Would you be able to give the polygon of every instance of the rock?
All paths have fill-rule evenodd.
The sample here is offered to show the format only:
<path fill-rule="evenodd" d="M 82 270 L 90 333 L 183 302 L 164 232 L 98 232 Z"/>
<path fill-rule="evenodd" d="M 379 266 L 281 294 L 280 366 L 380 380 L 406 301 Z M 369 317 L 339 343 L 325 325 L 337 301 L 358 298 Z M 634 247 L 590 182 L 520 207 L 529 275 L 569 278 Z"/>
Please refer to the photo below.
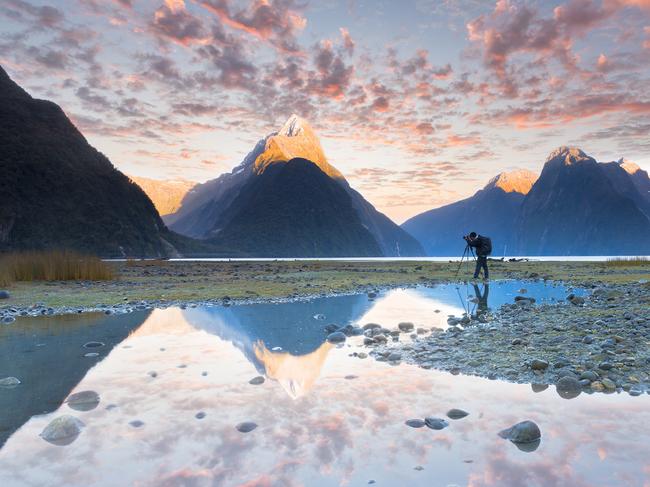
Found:
<path fill-rule="evenodd" d="M 546 384 L 532 383 L 531 386 L 532 391 L 536 393 L 539 393 L 549 388 L 548 384 Z"/>
<path fill-rule="evenodd" d="M 97 348 L 105 346 L 106 345 L 102 342 L 96 341 L 89 341 L 82 346 L 85 348 Z"/>
<path fill-rule="evenodd" d="M 375 343 L 386 343 L 387 341 L 387 339 L 385 335 L 381 334 L 377 335 L 373 338 L 373 339 Z"/>
<path fill-rule="evenodd" d="M 431 429 L 437 430 L 441 430 L 449 426 L 449 423 L 445 420 L 440 418 L 432 417 L 429 417 L 425 418 L 425 425 Z"/>
<path fill-rule="evenodd" d="M 143 421 L 139 420 L 134 420 L 129 422 L 129 425 L 135 428 L 139 428 L 143 426 L 144 426 L 145 423 Z"/>
<path fill-rule="evenodd" d="M 539 445 L 541 438 L 541 432 L 537 424 L 528 420 L 516 424 L 509 428 L 505 429 L 498 433 L 500 437 L 507 439 L 519 446 L 520 445 L 528 445 L 532 448 L 519 448 L 523 451 L 534 451 Z"/>
<path fill-rule="evenodd" d="M 377 293 L 373 292 L 368 292 L 367 295 L 369 299 L 373 299 L 377 297 Z"/>
<path fill-rule="evenodd" d="M 196 413 L 195 418 L 198 419 L 202 419 L 206 417 L 206 413 L 202 411 Z"/>
<path fill-rule="evenodd" d="M 95 352 L 89 352 L 83 355 L 83 356 L 87 358 L 94 358 L 99 356 L 99 353 Z"/>
<path fill-rule="evenodd" d="M 556 384 L 556 391 L 561 398 L 568 399 L 572 399 L 580 395 L 582 391 L 582 386 L 577 378 L 570 376 L 566 376 L 559 379 Z"/>
<path fill-rule="evenodd" d="M 7 388 L 11 388 L 16 387 L 16 386 L 21 384 L 21 381 L 15 377 L 7 377 L 0 379 L 0 387 Z"/>
<path fill-rule="evenodd" d="M 401 353 L 397 352 L 392 352 L 387 358 L 388 361 L 397 361 L 401 360 Z"/>
<path fill-rule="evenodd" d="M 94 391 L 83 391 L 70 395 L 65 401 L 71 409 L 79 411 L 89 411 L 96 408 L 100 402 L 100 398 L 99 394 Z"/>
<path fill-rule="evenodd" d="M 254 385 L 260 385 L 264 383 L 265 382 L 265 378 L 262 376 L 257 376 L 249 380 L 249 384 Z"/>
<path fill-rule="evenodd" d="M 357 355 L 357 356 L 359 359 L 363 359 L 367 358 L 368 355 L 364 352 L 359 352 Z M 364 342 L 365 344 L 365 340 L 364 338 Z"/>
<path fill-rule="evenodd" d="M 447 415 L 450 419 L 455 420 L 461 419 L 469 415 L 469 413 L 463 410 L 453 408 L 455 409 L 448 410 Z"/>
<path fill-rule="evenodd" d="M 150 377 L 155 378 L 158 376 L 157 372 L 155 371 L 149 371 L 148 374 Z"/>
<path fill-rule="evenodd" d="M 243 422 L 238 424 L 237 424 L 235 428 L 240 432 L 245 433 L 251 432 L 259 426 L 256 423 L 252 422 Z"/>
<path fill-rule="evenodd" d="M 362 329 L 365 331 L 367 330 L 380 329 L 381 327 L 381 325 L 374 323 L 368 323 L 364 325 L 363 325 Z"/>
<path fill-rule="evenodd" d="M 413 428 L 421 428 L 425 426 L 426 424 L 424 420 L 420 419 L 410 419 L 405 422 L 405 423 L 408 427 L 409 426 Z"/>
<path fill-rule="evenodd" d="M 369 337 L 364 337 L 363 344 L 367 346 L 374 345 L 375 343 L 374 339 Z"/>
<path fill-rule="evenodd" d="M 567 298 L 570 302 L 572 304 L 577 306 L 581 306 L 584 305 L 585 301 L 586 300 L 582 297 L 578 296 L 573 296 L 571 299 Z"/>
<path fill-rule="evenodd" d="M 63 415 L 51 421 L 40 434 L 42 438 L 52 444 L 59 446 L 63 446 L 71 444 L 80 434 L 83 427 L 85 426 L 83 422 L 73 416 L 67 415 Z"/>
<path fill-rule="evenodd" d="M 317 320 L 321 321 L 326 319 L 326 316 L 323 314 L 317 314 L 312 317 L 316 320 Z"/>
<path fill-rule="evenodd" d="M 591 382 L 595 381 L 599 379 L 599 375 L 595 372 L 590 370 L 586 370 L 580 374 L 580 379 L 585 379 L 590 381 Z"/>
<path fill-rule="evenodd" d="M 398 324 L 398 328 L 403 332 L 409 332 L 413 330 L 414 330 L 414 324 L 409 322 L 402 322 Z"/>
<path fill-rule="evenodd" d="M 591 389 L 597 392 L 601 392 L 605 389 L 603 385 L 600 381 L 595 381 L 591 383 Z"/>
<path fill-rule="evenodd" d="M 336 324 L 332 323 L 333 324 L 328 324 L 324 329 L 325 332 L 329 334 L 334 332 L 338 330 L 339 328 L 340 327 Z"/>
<path fill-rule="evenodd" d="M 341 343 L 345 342 L 347 337 L 346 336 L 343 332 L 338 331 L 333 333 L 332 333 L 327 336 L 327 341 L 330 343 Z"/>
<path fill-rule="evenodd" d="M 608 362 L 602 362 L 598 365 L 599 369 L 607 371 L 607 370 L 611 370 L 613 368 L 613 364 L 612 364 Z"/>
<path fill-rule="evenodd" d="M 538 359 L 533 359 L 531 362 L 531 369 L 534 370 L 545 370 L 548 368 L 549 364 L 547 361 Z"/>
<path fill-rule="evenodd" d="M 16 321 L 15 317 L 11 316 L 6 316 L 2 319 L 2 323 L 5 324 L 10 324 Z"/>
<path fill-rule="evenodd" d="M 517 295 L 519 296 L 515 296 L 514 301 L 517 302 L 527 302 L 531 304 L 535 303 L 536 301 L 536 299 L 532 297 L 523 296 Z"/>
<path fill-rule="evenodd" d="M 605 390 L 610 391 L 614 391 L 616 390 L 616 386 L 615 382 L 608 378 L 604 378 L 599 382 L 601 382 Z"/>
<path fill-rule="evenodd" d="M 590 344 L 593 343 L 594 340 L 592 336 L 588 335 L 587 335 L 582 339 L 582 343 L 586 344 Z"/>
<path fill-rule="evenodd" d="M 5 290 L 0 290 L 0 299 L 8 299 L 11 297 L 9 292 Z"/>

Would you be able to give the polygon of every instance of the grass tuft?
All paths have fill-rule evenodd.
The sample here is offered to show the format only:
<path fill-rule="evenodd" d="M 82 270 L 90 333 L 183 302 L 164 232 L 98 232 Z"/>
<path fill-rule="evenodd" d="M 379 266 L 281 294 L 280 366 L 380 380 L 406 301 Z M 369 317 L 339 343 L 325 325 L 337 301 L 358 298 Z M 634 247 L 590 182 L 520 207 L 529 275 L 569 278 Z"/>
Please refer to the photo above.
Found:
<path fill-rule="evenodd" d="M 4 254 L 0 254 L 0 285 L 5 286 L 13 282 L 26 281 L 53 281 L 86 280 L 95 281 L 115 279 L 114 269 L 97 257 L 66 250 L 57 250 L 55 251 L 38 251 L 16 252 Z"/>
<path fill-rule="evenodd" d="M 647 265 L 650 261 L 647 257 L 643 256 L 638 256 L 636 257 L 620 257 L 608 259 L 605 264 L 606 266 L 611 267 L 619 267 L 638 266 Z"/>

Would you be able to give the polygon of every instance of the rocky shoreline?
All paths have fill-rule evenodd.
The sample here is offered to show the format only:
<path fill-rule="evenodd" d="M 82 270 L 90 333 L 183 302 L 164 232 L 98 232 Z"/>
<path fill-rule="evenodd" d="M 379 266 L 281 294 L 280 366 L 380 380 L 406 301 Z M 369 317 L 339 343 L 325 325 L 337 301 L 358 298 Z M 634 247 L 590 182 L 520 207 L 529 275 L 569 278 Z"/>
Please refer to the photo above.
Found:
<path fill-rule="evenodd" d="M 364 325 L 364 345 L 372 349 L 369 354 L 376 359 L 397 364 L 403 362 L 422 367 L 521 383 L 529 383 L 536 392 L 554 384 L 559 395 L 568 399 L 576 397 L 581 393 L 626 391 L 633 396 L 650 393 L 650 289 L 646 283 L 601 285 L 592 289 L 584 298 L 570 295 L 565 303 L 535 306 L 533 296 L 525 295 L 493 312 L 486 312 L 474 316 L 450 317 L 448 329 L 416 330 L 411 323 L 401 323 L 398 330 L 387 330 L 372 324 Z"/>
<path fill-rule="evenodd" d="M 114 304 L 98 304 L 94 306 L 48 306 L 43 303 L 38 303 L 28 306 L 18 306 L 6 305 L 0 306 L 0 325 L 13 323 L 18 317 L 32 317 L 83 314 L 84 313 L 103 313 L 107 315 L 117 315 L 146 310 L 161 309 L 176 307 L 183 309 L 200 307 L 245 305 L 263 303 L 285 303 L 307 301 L 317 298 L 322 298 L 366 294 L 373 297 L 382 292 L 398 288 L 415 288 L 419 285 L 411 284 L 396 284 L 384 286 L 360 286 L 352 291 L 348 291 L 321 293 L 305 293 L 282 297 L 259 297 L 237 298 L 225 297 L 193 301 L 189 300 L 128 300 L 126 297 L 124 303 Z M 440 283 L 430 283 L 422 286 L 433 286 Z"/>

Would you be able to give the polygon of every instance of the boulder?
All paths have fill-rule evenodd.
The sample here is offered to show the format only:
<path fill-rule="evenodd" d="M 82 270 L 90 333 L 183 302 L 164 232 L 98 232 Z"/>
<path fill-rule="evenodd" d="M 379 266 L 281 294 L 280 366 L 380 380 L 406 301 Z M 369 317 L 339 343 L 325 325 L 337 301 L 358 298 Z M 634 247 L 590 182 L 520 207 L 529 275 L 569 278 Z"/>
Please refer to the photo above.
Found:
<path fill-rule="evenodd" d="M 541 440 L 541 432 L 536 423 L 527 420 L 516 424 L 498 433 L 500 437 L 509 440 L 517 446 L 520 450 L 529 452 L 537 449 Z"/>
<path fill-rule="evenodd" d="M 582 391 L 582 386 L 578 379 L 572 376 L 564 376 L 557 381 L 556 386 L 556 390 L 559 396 L 565 399 L 572 399 L 580 395 Z"/>

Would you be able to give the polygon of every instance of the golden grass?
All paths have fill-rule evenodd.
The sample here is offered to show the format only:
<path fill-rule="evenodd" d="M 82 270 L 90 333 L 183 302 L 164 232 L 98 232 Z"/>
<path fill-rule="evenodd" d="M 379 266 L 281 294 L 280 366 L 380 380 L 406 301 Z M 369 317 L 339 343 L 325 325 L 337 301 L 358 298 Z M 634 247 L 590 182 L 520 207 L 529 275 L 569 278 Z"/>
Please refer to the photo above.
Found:
<path fill-rule="evenodd" d="M 88 280 L 92 281 L 111 280 L 115 278 L 114 270 L 98 257 L 65 250 L 56 250 L 54 251 L 31 251 L 0 254 L 0 285 L 7 285 L 12 282 L 25 281 L 51 281 Z"/>
<path fill-rule="evenodd" d="M 644 256 L 638 256 L 636 257 L 620 257 L 608 259 L 606 262 L 606 266 L 613 267 L 642 266 L 643 265 L 650 264 L 650 260 Z"/>

